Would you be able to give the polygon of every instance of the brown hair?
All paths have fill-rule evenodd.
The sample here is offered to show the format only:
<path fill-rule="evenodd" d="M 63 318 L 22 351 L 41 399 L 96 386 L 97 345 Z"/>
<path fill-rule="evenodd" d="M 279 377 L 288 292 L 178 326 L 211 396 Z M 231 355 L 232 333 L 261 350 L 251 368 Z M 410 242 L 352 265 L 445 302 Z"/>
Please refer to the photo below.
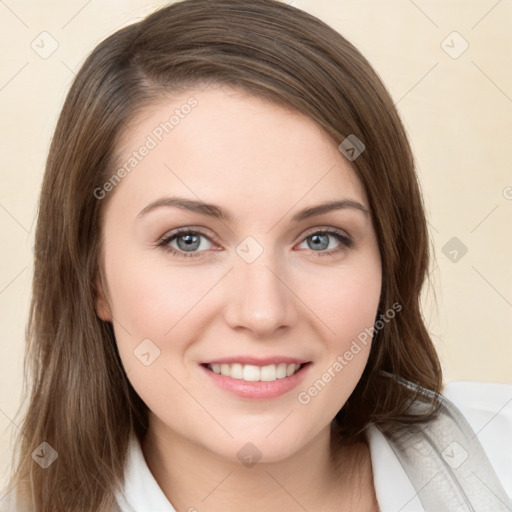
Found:
<path fill-rule="evenodd" d="M 16 485 L 17 500 L 32 511 L 108 511 L 116 508 L 113 492 L 122 479 L 126 451 L 132 431 L 142 440 L 147 428 L 148 409 L 128 381 L 119 358 L 112 325 L 96 316 L 95 303 L 101 280 L 100 266 L 102 214 L 109 197 L 99 201 L 92 192 L 106 182 L 116 168 L 116 147 L 121 136 L 144 108 L 180 89 L 199 84 L 222 84 L 241 88 L 264 99 L 296 109 L 313 119 L 338 143 L 353 134 L 367 147 L 351 164 L 366 190 L 381 255 L 383 278 L 379 316 L 399 302 L 402 310 L 374 334 L 369 361 L 355 390 L 334 421 L 336 439 L 353 439 L 371 422 L 384 425 L 428 420 L 437 411 L 435 402 L 425 415 L 414 415 L 408 409 L 418 392 L 398 384 L 389 374 L 406 379 L 435 392 L 441 391 L 442 377 L 440 364 L 420 312 L 420 291 L 427 276 L 429 249 L 426 219 L 410 146 L 391 98 L 375 71 L 354 46 L 322 21 L 302 11 L 275 0 L 187 0 L 161 8 L 139 22 L 118 30 L 96 47 L 77 74 L 63 106 L 49 151 L 40 199 L 35 246 L 33 294 L 27 330 L 25 377 L 24 397 L 30 393 L 17 444 L 17 458 L 10 486 Z M 44 471 L 30 455 L 44 441 L 56 450 L 59 458 Z"/>

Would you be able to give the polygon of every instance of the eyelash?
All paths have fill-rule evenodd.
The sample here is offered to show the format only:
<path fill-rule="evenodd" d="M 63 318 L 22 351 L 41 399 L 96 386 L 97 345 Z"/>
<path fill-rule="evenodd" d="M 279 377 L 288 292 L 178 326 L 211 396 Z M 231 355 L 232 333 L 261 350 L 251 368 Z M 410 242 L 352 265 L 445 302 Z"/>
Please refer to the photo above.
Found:
<path fill-rule="evenodd" d="M 169 246 L 168 244 L 183 234 L 201 235 L 211 241 L 208 235 L 198 230 L 192 230 L 188 228 L 182 228 L 173 232 L 159 241 L 156 247 L 160 247 L 165 251 L 179 258 L 197 257 L 201 257 L 205 251 L 189 252 L 179 251 Z M 319 257 L 334 255 L 335 254 L 345 252 L 353 246 L 353 240 L 342 232 L 332 228 L 330 228 L 311 232 L 302 239 L 301 243 L 312 236 L 317 234 L 334 236 L 341 243 L 340 247 L 334 249 L 321 251 L 312 251 Z"/>

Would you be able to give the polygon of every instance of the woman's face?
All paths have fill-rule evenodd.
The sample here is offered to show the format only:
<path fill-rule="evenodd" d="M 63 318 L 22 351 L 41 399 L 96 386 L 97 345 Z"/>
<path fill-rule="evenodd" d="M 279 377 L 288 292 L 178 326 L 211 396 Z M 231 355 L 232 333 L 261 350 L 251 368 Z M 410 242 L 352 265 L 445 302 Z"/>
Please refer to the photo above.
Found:
<path fill-rule="evenodd" d="M 104 218 L 102 267 L 106 278 L 107 301 L 98 298 L 97 314 L 113 323 L 120 355 L 130 382 L 151 411 L 150 427 L 169 439 L 185 441 L 234 461 L 248 455 L 272 462 L 290 456 L 324 433 L 359 381 L 371 349 L 356 338 L 374 324 L 381 290 L 381 267 L 379 251 L 365 193 L 358 178 L 338 148 L 310 118 L 239 91 L 220 87 L 188 90 L 148 110 L 124 136 L 118 148 L 121 159 L 112 179 L 94 195 L 108 202 Z M 336 208 L 316 207 L 335 201 L 346 201 Z"/>

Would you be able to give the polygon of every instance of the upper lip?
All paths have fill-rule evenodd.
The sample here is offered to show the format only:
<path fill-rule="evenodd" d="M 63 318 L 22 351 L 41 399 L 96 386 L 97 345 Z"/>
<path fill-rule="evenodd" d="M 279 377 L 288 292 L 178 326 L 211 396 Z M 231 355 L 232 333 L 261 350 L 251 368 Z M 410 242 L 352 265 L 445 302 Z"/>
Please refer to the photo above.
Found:
<path fill-rule="evenodd" d="M 232 356 L 229 357 L 213 359 L 202 363 L 203 365 L 214 364 L 233 364 L 238 363 L 243 365 L 266 366 L 274 364 L 277 365 L 282 363 L 291 364 L 297 364 L 301 365 L 310 361 L 304 359 L 286 356 L 272 356 L 261 358 L 263 357 L 245 356 Z"/>

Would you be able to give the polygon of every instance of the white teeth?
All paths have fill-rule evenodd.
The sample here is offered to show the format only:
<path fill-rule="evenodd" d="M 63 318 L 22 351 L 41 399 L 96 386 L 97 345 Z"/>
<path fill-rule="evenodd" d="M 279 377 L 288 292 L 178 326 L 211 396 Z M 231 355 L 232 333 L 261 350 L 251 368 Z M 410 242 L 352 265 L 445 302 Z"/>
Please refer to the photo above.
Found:
<path fill-rule="evenodd" d="M 236 363 L 231 365 L 230 377 L 232 378 L 239 379 L 243 379 L 243 367 L 240 363 Z"/>
<path fill-rule="evenodd" d="M 274 365 L 267 365 L 269 366 L 265 366 L 260 369 L 260 380 L 263 381 L 272 381 L 276 380 L 277 376 L 276 371 L 276 366 Z"/>
<path fill-rule="evenodd" d="M 278 365 L 277 364 L 276 374 L 277 372 L 277 377 L 278 379 L 286 377 L 287 371 L 287 365 L 286 363 L 282 363 Z"/>
<path fill-rule="evenodd" d="M 291 376 L 300 368 L 300 364 L 291 364 L 281 363 L 275 366 L 274 364 L 261 367 L 254 365 L 243 365 L 238 363 L 230 364 L 223 363 L 221 364 L 210 364 L 207 368 L 216 373 L 233 378 L 251 382 L 258 381 L 273 381 Z"/>
<path fill-rule="evenodd" d="M 251 365 L 244 365 L 243 368 L 243 380 L 248 381 L 259 381 L 260 379 L 260 367 Z"/>

